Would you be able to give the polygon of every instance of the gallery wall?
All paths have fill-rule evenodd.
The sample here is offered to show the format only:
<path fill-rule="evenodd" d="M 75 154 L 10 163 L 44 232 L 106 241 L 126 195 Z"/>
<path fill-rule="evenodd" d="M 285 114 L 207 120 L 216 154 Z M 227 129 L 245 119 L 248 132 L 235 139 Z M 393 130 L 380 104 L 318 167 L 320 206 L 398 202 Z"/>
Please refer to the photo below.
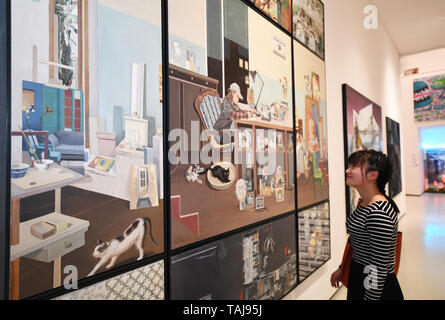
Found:
<path fill-rule="evenodd" d="M 346 83 L 382 107 L 382 116 L 391 118 L 402 123 L 403 105 L 400 100 L 399 54 L 380 19 L 377 30 L 366 30 L 363 26 L 364 15 L 363 10 L 368 3 L 364 0 L 357 1 L 341 0 L 325 0 L 326 57 L 327 109 L 329 145 L 328 143 L 330 185 L 329 192 L 331 216 L 331 237 L 332 245 L 331 259 L 288 295 L 285 299 L 329 299 L 337 290 L 330 285 L 330 277 L 332 273 L 340 265 L 347 236 L 345 226 L 346 211 L 344 179 L 344 162 L 343 147 L 342 91 L 341 86 Z M 402 212 L 406 212 L 405 197 L 405 181 L 402 181 L 402 192 L 394 199 Z M 384 127 L 384 149 L 386 152 L 386 129 Z M 406 144 L 402 143 L 402 155 Z M 402 163 L 402 178 L 405 176 Z"/>
<path fill-rule="evenodd" d="M 403 121 L 404 125 L 401 129 L 403 138 L 405 142 L 405 164 L 406 172 L 410 173 L 405 177 L 406 181 L 406 194 L 413 195 L 421 195 L 424 190 L 424 176 L 423 153 L 420 146 L 419 132 L 419 128 L 423 127 L 445 125 L 445 121 L 442 120 L 418 122 L 414 120 L 413 109 L 414 111 L 413 90 L 413 80 L 445 73 L 445 49 L 439 49 L 401 57 L 400 66 L 401 72 L 408 69 L 415 68 L 419 68 L 419 73 L 414 75 L 405 76 L 401 76 L 401 102 L 407 112 L 403 113 Z"/>

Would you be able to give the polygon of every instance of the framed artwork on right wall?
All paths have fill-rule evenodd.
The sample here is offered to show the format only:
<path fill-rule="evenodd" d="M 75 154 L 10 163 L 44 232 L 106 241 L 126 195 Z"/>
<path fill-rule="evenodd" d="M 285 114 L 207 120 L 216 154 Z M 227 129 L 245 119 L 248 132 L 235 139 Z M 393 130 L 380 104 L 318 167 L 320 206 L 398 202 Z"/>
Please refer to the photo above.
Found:
<path fill-rule="evenodd" d="M 373 149 L 377 151 L 383 151 L 382 118 L 382 108 L 378 105 L 345 83 L 342 87 L 343 93 L 344 138 L 345 162 L 345 171 L 348 166 L 347 159 L 353 153 L 360 150 L 364 150 Z M 359 195 L 357 191 L 350 187 L 346 186 L 346 201 L 347 215 L 353 211 L 359 199 Z"/>
<path fill-rule="evenodd" d="M 401 172 L 401 166 L 400 133 L 400 124 L 388 117 L 386 117 L 387 146 L 387 154 L 391 162 L 393 170 L 393 173 L 389 181 L 389 195 L 391 198 L 395 196 L 400 193 L 402 189 Z"/>

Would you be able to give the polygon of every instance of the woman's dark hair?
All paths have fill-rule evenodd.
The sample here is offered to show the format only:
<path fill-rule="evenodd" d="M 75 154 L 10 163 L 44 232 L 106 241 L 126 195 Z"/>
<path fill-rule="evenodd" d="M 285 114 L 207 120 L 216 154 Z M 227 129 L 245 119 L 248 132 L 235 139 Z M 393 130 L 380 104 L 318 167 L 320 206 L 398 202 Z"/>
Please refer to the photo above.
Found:
<path fill-rule="evenodd" d="M 363 170 L 364 165 L 367 164 L 367 168 L 365 174 L 374 171 L 378 171 L 377 186 L 380 192 L 384 195 L 394 208 L 397 213 L 401 212 L 398 207 L 395 203 L 390 197 L 386 195 L 385 187 L 392 175 L 393 170 L 392 165 L 388 157 L 383 153 L 378 151 L 372 150 L 361 150 L 351 154 L 348 159 L 348 166 L 358 166 Z"/>

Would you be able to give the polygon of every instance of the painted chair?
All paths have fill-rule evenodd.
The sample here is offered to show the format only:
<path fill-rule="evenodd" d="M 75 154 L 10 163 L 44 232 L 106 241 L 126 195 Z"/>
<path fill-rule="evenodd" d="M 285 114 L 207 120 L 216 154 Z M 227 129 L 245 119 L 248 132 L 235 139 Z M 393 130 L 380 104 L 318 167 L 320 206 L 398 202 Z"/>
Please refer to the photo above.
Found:
<path fill-rule="evenodd" d="M 323 189 L 323 174 L 321 169 L 317 164 L 316 157 L 316 153 L 312 151 L 312 162 L 313 170 L 314 190 L 314 198 L 319 198 L 317 197 L 321 196 L 321 192 Z M 317 193 L 317 191 L 317 184 L 319 189 Z"/>

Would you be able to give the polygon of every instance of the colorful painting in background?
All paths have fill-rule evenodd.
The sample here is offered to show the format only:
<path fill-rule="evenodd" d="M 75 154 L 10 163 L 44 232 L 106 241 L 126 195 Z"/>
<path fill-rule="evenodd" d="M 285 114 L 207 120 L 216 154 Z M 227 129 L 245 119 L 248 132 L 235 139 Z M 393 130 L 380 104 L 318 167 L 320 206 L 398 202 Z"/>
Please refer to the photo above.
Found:
<path fill-rule="evenodd" d="M 424 78 L 414 80 L 413 86 L 414 100 L 414 117 L 416 121 L 422 121 L 445 120 L 445 74 L 430 77 Z"/>
<path fill-rule="evenodd" d="M 391 198 L 395 196 L 401 192 L 402 188 L 401 165 L 401 154 L 400 145 L 401 147 L 400 138 L 400 127 L 399 123 L 387 117 L 386 118 L 387 142 L 387 154 L 391 162 L 393 170 L 393 173 L 389 181 L 389 195 Z"/>
<path fill-rule="evenodd" d="M 445 193 L 445 149 L 437 149 L 425 150 L 425 191 L 435 193 Z"/>
<path fill-rule="evenodd" d="M 316 270 L 324 263 L 330 259 L 331 252 L 330 229 L 330 224 L 329 203 L 324 203 L 324 204 L 302 211 L 298 212 L 299 261 L 299 280 L 302 281 L 305 279 Z"/>
<path fill-rule="evenodd" d="M 347 168 L 347 160 L 349 156 L 356 151 L 363 150 L 373 149 L 377 151 L 383 151 L 383 139 L 382 108 L 346 84 L 343 84 L 343 104 L 344 120 L 345 166 L 345 171 Z M 347 213 L 349 214 L 355 208 L 359 198 L 359 194 L 353 188 L 347 187 L 346 195 L 347 199 Z"/>
<path fill-rule="evenodd" d="M 262 11 L 276 22 L 279 24 L 289 32 L 291 32 L 291 0 L 249 0 L 252 2 Z"/>
<path fill-rule="evenodd" d="M 72 292 L 56 298 L 55 300 L 164 300 L 164 262 L 160 261 L 120 275 L 93 285 Z"/>
<path fill-rule="evenodd" d="M 296 39 L 308 48 L 319 57 L 324 60 L 325 52 L 324 54 L 325 46 L 324 23 L 324 4 L 319 0 L 293 0 L 293 34 Z"/>
<path fill-rule="evenodd" d="M 172 257 L 171 272 L 171 294 L 173 300 L 279 300 L 297 283 L 296 270 L 296 242 L 295 215 L 286 217 L 205 245 L 200 247 Z"/>

